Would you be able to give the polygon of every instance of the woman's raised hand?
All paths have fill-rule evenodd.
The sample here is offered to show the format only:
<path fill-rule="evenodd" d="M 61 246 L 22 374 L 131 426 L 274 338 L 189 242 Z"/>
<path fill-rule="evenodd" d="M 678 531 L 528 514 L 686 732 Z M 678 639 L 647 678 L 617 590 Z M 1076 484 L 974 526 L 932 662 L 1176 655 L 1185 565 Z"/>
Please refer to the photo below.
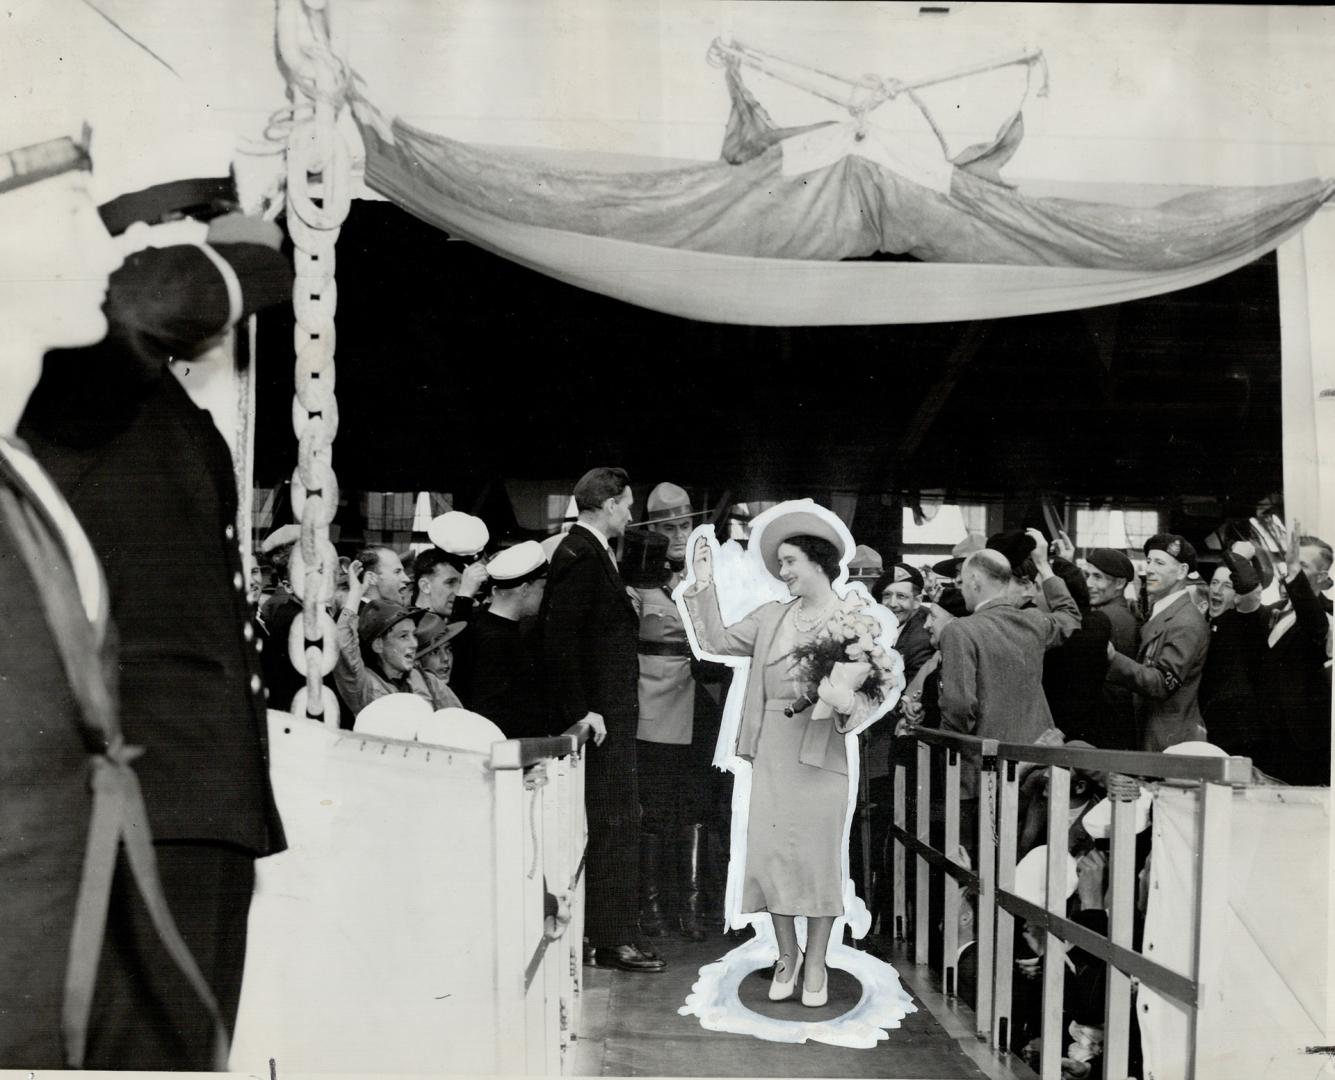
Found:
<path fill-rule="evenodd" d="M 697 540 L 693 556 L 693 567 L 696 586 L 706 586 L 712 583 L 712 552 L 707 537 L 703 536 Z"/>

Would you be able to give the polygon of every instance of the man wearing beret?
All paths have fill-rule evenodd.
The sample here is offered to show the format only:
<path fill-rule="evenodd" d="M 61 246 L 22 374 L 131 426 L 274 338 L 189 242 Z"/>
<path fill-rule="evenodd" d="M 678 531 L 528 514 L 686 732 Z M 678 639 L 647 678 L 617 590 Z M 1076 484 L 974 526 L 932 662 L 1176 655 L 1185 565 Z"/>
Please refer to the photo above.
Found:
<path fill-rule="evenodd" d="M 1150 617 L 1141 630 L 1139 652 L 1135 661 L 1121 654 L 1110 641 L 1107 650 L 1109 659 L 1108 680 L 1132 690 L 1141 749 L 1159 752 L 1181 742 L 1206 740 L 1206 732 L 1197 697 L 1210 637 L 1205 618 L 1191 601 L 1186 582 L 1197 561 L 1194 549 L 1186 539 L 1176 534 L 1157 534 L 1143 545 L 1147 559 L 1146 590 L 1152 605 Z"/>
<path fill-rule="evenodd" d="M 135 251 L 111 277 L 105 300 L 109 332 L 98 346 L 48 353 L 43 377 L 24 417 L 23 434 L 65 493 L 106 568 L 112 615 L 120 635 L 121 716 L 127 742 L 145 749 L 137 764 L 164 893 L 230 1027 L 239 999 L 255 859 L 286 847 L 268 773 L 266 701 L 259 654 L 236 531 L 238 494 L 231 452 L 209 413 L 195 405 L 180 380 L 201 363 L 233 363 L 226 336 L 238 322 L 262 307 L 291 298 L 292 271 L 277 226 L 233 213 L 199 225 L 200 242 Z M 123 904 L 113 895 L 93 1011 L 102 1033 L 89 1040 L 87 1067 L 204 1070 L 213 1066 L 216 1026 L 154 932 L 152 911 L 131 895 Z M 181 209 L 147 199 L 135 204 L 149 226 Z"/>
<path fill-rule="evenodd" d="M 922 605 L 923 577 L 917 568 L 902 563 L 895 565 L 873 589 L 874 598 L 894 614 L 899 627 L 899 634 L 894 647 L 904 660 L 906 681 L 911 682 L 920 668 L 935 652 L 927 626 L 928 610 Z"/>
<path fill-rule="evenodd" d="M 1121 551 L 1108 548 L 1095 548 L 1086 557 L 1085 576 L 1091 607 L 1104 613 L 1112 624 L 1112 641 L 1117 650 L 1124 655 L 1134 658 L 1138 652 L 1140 620 L 1127 602 L 1125 594 L 1126 587 L 1135 577 L 1135 569 L 1130 559 Z"/>
<path fill-rule="evenodd" d="M 641 924 L 646 936 L 659 937 L 671 920 L 689 940 L 704 940 L 707 823 L 713 815 L 717 783 L 712 764 L 720 723 L 727 668 L 695 661 L 672 591 L 683 579 L 687 540 L 699 514 L 693 511 L 688 492 L 674 483 L 659 483 L 646 498 L 646 528 L 666 538 L 666 578 L 660 584 L 636 589 L 640 614 L 637 752 L 643 813 L 640 842 Z"/>

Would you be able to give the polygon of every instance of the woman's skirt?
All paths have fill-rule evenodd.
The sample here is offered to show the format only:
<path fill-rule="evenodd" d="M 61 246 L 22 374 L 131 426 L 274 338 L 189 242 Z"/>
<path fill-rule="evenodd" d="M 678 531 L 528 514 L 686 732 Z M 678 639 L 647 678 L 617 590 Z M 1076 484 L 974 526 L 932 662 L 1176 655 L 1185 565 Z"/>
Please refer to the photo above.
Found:
<path fill-rule="evenodd" d="M 833 771 L 800 763 L 798 756 L 810 709 L 790 718 L 783 715 L 784 701 L 767 703 L 753 765 L 741 910 L 785 915 L 838 916 L 843 915 L 842 882 L 843 831 L 848 807 L 849 778 Z"/>

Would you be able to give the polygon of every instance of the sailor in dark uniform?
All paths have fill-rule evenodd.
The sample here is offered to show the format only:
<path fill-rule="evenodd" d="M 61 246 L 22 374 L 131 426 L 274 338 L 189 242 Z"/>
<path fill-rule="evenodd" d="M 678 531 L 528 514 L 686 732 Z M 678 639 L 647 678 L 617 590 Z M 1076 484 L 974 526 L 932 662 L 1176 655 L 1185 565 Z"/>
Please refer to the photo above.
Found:
<path fill-rule="evenodd" d="M 540 664 L 530 641 L 531 620 L 539 613 L 549 565 L 540 545 L 534 541 L 526 541 L 498 553 L 486 566 L 493 587 L 490 607 L 474 616 L 469 633 L 468 659 L 457 687 L 465 706 L 493 721 L 510 738 L 546 736 L 556 720 L 544 696 Z"/>
<path fill-rule="evenodd" d="M 635 589 L 640 613 L 639 650 L 639 719 L 637 740 L 642 808 L 640 859 L 643 896 L 640 927 L 647 936 L 661 936 L 674 920 L 688 940 L 703 940 L 706 897 L 707 823 L 715 818 L 719 779 L 711 768 L 726 688 L 726 668 L 695 661 L 672 592 L 683 577 L 687 539 L 699 514 L 692 510 L 688 493 L 673 483 L 660 483 L 647 497 L 645 527 L 667 538 L 667 566 L 660 583 Z"/>

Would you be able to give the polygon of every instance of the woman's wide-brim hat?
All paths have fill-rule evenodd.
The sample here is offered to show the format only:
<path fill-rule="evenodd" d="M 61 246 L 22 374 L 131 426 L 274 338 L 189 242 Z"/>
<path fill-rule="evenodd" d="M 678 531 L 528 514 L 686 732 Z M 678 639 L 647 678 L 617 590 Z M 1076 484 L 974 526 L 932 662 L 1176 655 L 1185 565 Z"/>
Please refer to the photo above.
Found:
<path fill-rule="evenodd" d="M 760 553 L 767 570 L 775 577 L 779 575 L 778 548 L 786 540 L 799 535 L 811 535 L 827 540 L 840 552 L 840 560 L 846 563 L 853 553 L 847 539 L 827 518 L 809 510 L 793 510 L 776 517 L 765 524 L 758 541 Z"/>

